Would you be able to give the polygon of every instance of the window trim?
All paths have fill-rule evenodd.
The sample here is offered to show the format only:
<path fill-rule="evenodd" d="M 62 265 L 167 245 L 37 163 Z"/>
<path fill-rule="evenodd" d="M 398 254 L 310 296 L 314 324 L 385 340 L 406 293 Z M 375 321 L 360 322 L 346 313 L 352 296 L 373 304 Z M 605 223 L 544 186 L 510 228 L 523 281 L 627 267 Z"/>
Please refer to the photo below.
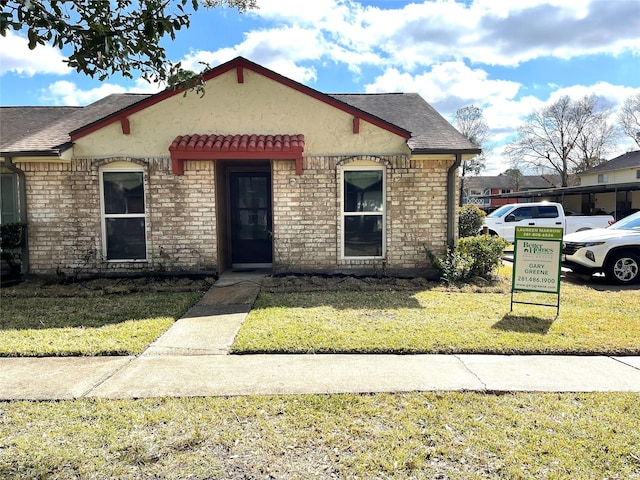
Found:
<path fill-rule="evenodd" d="M 341 227 L 340 250 L 341 260 L 353 261 L 354 260 L 373 260 L 384 259 L 386 256 L 386 235 L 387 213 L 386 176 L 387 170 L 385 165 L 343 165 L 340 172 L 340 217 Z M 345 207 L 344 174 L 351 171 L 382 171 L 382 211 L 354 212 L 345 212 L 344 207 Z M 347 216 L 382 216 L 382 241 L 381 255 L 377 256 L 349 256 L 345 255 L 345 236 L 346 224 L 345 220 Z"/>
<path fill-rule="evenodd" d="M 146 196 L 147 190 L 145 170 L 142 166 L 131 163 L 118 162 L 101 167 L 99 171 L 100 207 L 102 254 L 104 261 L 111 263 L 147 263 L 149 258 L 147 235 L 148 224 L 147 211 L 147 200 Z M 118 173 L 116 172 L 128 173 L 133 172 L 142 174 L 144 213 L 115 214 L 109 214 L 105 213 L 104 181 L 104 173 Z M 144 258 L 136 259 L 108 259 L 107 244 L 107 237 L 106 220 L 109 218 L 143 218 L 145 223 L 145 232 L 144 239 L 145 245 L 144 254 Z"/>

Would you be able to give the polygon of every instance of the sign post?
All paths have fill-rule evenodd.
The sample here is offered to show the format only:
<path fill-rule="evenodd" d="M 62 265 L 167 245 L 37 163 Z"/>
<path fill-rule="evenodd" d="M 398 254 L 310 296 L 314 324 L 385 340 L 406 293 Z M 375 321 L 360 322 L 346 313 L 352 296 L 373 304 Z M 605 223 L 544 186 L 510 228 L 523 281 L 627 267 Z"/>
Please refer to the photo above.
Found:
<path fill-rule="evenodd" d="M 511 310 L 513 310 L 513 304 L 517 303 L 550 306 L 555 306 L 558 316 L 560 303 L 560 285 L 562 246 L 563 229 L 546 227 L 516 227 L 515 232 L 514 259 L 511 296 Z M 517 291 L 538 292 L 554 294 L 558 297 L 555 305 L 529 302 L 514 301 L 514 294 Z"/>

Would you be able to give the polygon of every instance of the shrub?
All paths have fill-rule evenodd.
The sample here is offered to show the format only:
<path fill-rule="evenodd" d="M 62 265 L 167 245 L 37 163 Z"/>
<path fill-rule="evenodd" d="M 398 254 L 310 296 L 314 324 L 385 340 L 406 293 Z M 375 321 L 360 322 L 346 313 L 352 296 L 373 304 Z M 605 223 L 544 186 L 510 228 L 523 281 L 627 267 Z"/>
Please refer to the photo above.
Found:
<path fill-rule="evenodd" d="M 483 235 L 461 238 L 456 249 L 463 255 L 465 255 L 472 259 L 472 266 L 470 276 L 479 276 L 483 277 L 489 274 L 500 265 L 503 251 L 507 245 L 506 241 L 499 237 Z"/>
<path fill-rule="evenodd" d="M 466 282 L 475 277 L 485 277 L 500 265 L 503 251 L 507 244 L 504 239 L 485 235 L 461 238 L 455 249 L 448 249 L 444 258 L 440 258 L 426 248 L 427 256 L 440 275 L 441 279 L 449 283 L 459 283 Z"/>
<path fill-rule="evenodd" d="M 486 213 L 476 205 L 464 205 L 460 208 L 459 219 L 459 238 L 476 236 L 482 227 Z"/>
<path fill-rule="evenodd" d="M 453 250 L 448 248 L 444 258 L 440 258 L 427 249 L 427 255 L 431 262 L 438 272 L 441 279 L 449 283 L 458 283 L 467 281 L 471 276 L 471 271 L 473 267 L 473 260 L 466 255 L 460 253 L 457 249 Z"/>
<path fill-rule="evenodd" d="M 21 256 L 21 249 L 25 241 L 25 233 L 26 225 L 21 223 L 12 223 L 8 224 L 0 225 L 0 258 L 6 262 L 9 267 L 11 275 L 15 276 L 19 275 L 22 267 Z"/>

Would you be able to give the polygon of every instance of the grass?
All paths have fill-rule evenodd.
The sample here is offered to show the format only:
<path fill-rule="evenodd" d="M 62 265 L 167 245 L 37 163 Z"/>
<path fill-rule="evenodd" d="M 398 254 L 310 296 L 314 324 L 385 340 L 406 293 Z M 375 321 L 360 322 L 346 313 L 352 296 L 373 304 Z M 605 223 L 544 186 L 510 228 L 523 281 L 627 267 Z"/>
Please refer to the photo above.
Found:
<path fill-rule="evenodd" d="M 534 305 L 515 304 L 510 312 L 510 286 L 503 270 L 503 288 L 459 289 L 437 286 L 419 291 L 404 290 L 367 292 L 349 291 L 286 293 L 261 293 L 248 318 L 243 325 L 232 348 L 233 353 L 381 353 L 487 353 L 510 354 L 638 354 L 640 350 L 640 290 L 599 291 L 590 286 L 562 282 L 560 314 L 556 319 L 556 309 Z M 516 300 L 555 304 L 556 297 L 548 294 L 517 293 Z"/>
<path fill-rule="evenodd" d="M 96 289 L 84 288 L 76 284 L 69 286 L 62 285 L 38 286 L 31 288 L 27 285 L 17 289 L 2 289 L 2 317 L 0 321 L 0 356 L 25 356 L 116 355 L 139 354 L 202 296 L 203 291 L 198 283 L 193 291 L 141 291 L 129 288 L 110 289 L 100 288 Z"/>
<path fill-rule="evenodd" d="M 44 403 L 18 402 L 0 404 L 0 477 L 16 479 L 126 479 L 149 478 L 234 479 L 257 478 L 293 479 L 320 478 L 384 478 L 511 479 L 640 478 L 640 396 L 632 394 L 539 394 L 413 393 L 399 394 L 126 400 L 122 401 L 89 400 Z"/>
<path fill-rule="evenodd" d="M 299 479 L 316 478 L 375 479 L 566 479 L 583 478 L 640 479 L 640 395 L 631 393 L 582 393 L 578 394 L 431 392 L 402 394 L 281 396 L 123 400 L 88 399 L 54 402 L 0 402 L 0 479 L 103 479 L 174 478 L 239 480 L 249 478 Z M 511 315 L 505 287 L 452 289 L 435 286 L 412 291 L 263 293 L 238 339 L 274 335 L 267 345 L 299 351 L 322 351 L 324 336 L 345 352 L 365 347 L 369 351 L 480 351 L 485 348 L 491 351 L 638 352 L 639 291 L 599 292 L 589 287 L 563 284 L 561 315 L 546 307 L 517 305 Z M 96 292 L 43 289 L 36 294 L 2 291 L 1 355 L 43 355 L 137 353 L 199 298 L 203 290 L 168 292 L 100 289 Z"/>

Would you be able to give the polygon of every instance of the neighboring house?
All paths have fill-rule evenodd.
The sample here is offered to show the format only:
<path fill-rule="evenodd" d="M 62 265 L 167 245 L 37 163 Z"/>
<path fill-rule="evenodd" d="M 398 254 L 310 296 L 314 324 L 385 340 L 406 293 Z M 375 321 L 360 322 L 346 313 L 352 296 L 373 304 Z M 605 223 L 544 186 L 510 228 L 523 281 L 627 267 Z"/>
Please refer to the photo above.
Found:
<path fill-rule="evenodd" d="M 242 58 L 237 58 L 205 73 L 206 95 L 170 89 L 154 95 L 114 94 L 86 107 L 2 107 L 2 223 L 20 220 L 28 225 L 28 260 L 23 268 L 38 274 L 64 273 L 221 272 L 230 269 L 271 268 L 276 272 L 425 272 L 429 270 L 425 247 L 439 254 L 457 239 L 457 166 L 480 152 L 416 93 L 326 95 Z"/>
<path fill-rule="evenodd" d="M 554 187 L 528 190 L 523 192 L 494 192 L 490 202 L 503 202 L 550 201 L 562 203 L 566 211 L 585 214 L 603 213 L 612 214 L 618 219 L 633 211 L 640 209 L 640 150 L 624 154 L 583 173 L 577 174 L 578 181 L 573 185 L 566 187 Z"/>
<path fill-rule="evenodd" d="M 610 191 L 604 191 L 594 196 L 593 203 L 593 209 L 610 213 L 617 212 L 621 215 L 632 210 L 640 209 L 640 166 L 640 150 L 628 152 L 615 158 L 579 175 L 583 186 L 608 186 Z M 625 187 L 632 187 L 636 185 L 635 189 Z M 624 188 L 614 188 L 618 186 Z M 613 192 L 610 187 L 614 187 Z"/>
<path fill-rule="evenodd" d="M 513 199 L 495 197 L 498 195 L 510 194 L 518 191 L 522 197 L 519 201 L 524 202 L 532 200 L 526 197 L 526 192 L 533 190 L 545 189 L 557 187 L 560 181 L 560 177 L 552 175 L 523 175 L 516 177 L 502 174 L 497 176 L 479 176 L 469 177 L 465 179 L 465 187 L 463 193 L 463 204 L 477 204 L 483 209 L 490 212 L 505 204 L 513 202 Z"/>

